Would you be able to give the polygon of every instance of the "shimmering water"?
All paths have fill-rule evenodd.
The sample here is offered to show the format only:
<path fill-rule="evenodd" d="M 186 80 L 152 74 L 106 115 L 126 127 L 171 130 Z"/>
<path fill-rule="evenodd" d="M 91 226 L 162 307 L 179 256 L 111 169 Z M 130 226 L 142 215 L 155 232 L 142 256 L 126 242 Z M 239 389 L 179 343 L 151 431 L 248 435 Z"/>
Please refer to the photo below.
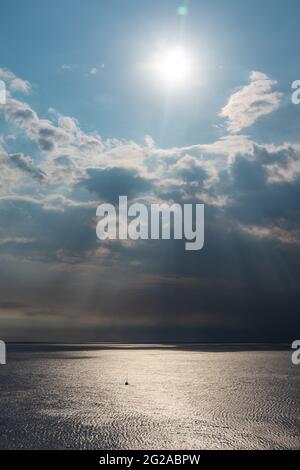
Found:
<path fill-rule="evenodd" d="M 0 367 L 0 448 L 24 448 L 137 449 L 252 449 L 300 448 L 300 367 L 291 365 L 291 355 L 289 351 L 227 351 L 220 346 L 207 351 L 196 348 L 173 347 L 138 349 L 98 349 L 90 346 L 72 347 L 62 347 L 18 346 L 8 351 L 7 365 Z M 123 385 L 128 372 L 129 386 Z"/>

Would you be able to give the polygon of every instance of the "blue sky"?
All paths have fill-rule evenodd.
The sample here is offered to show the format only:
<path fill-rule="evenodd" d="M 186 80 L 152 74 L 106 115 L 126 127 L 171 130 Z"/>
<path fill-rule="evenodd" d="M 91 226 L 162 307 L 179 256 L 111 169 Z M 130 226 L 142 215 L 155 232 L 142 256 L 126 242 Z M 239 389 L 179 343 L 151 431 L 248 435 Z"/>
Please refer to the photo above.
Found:
<path fill-rule="evenodd" d="M 299 2 L 290 0 L 286 6 L 280 1 L 256 1 L 246 4 L 238 0 L 224 1 L 189 1 L 188 14 L 184 19 L 176 14 L 179 1 L 91 1 L 87 2 L 75 0 L 59 2 L 19 1 L 2 1 L 1 11 L 0 51 L 2 64 L 33 84 L 35 92 L 32 101 L 39 113 L 44 114 L 51 105 L 62 113 L 76 117 L 86 130 L 98 129 L 103 137 L 108 137 L 141 140 L 145 134 L 151 134 L 161 146 L 182 145 L 212 141 L 220 135 L 212 125 L 220 123 L 216 115 L 234 88 L 246 83 L 251 70 L 261 71 L 278 80 L 278 87 L 288 94 L 292 77 L 297 77 L 299 62 L 297 47 L 299 36 L 298 28 Z M 166 105 L 166 92 L 153 84 L 153 79 L 139 69 L 140 64 L 149 58 L 159 43 L 164 40 L 171 44 L 178 42 L 183 20 L 185 24 L 183 40 L 199 60 L 200 70 L 194 86 L 187 84 L 184 90 L 169 99 L 167 124 L 163 122 Z M 277 135 L 282 126 L 277 124 L 274 116 L 275 126 L 267 118 L 265 133 Z M 254 129 L 258 139 L 265 139 L 261 129 Z M 95 66 L 99 72 L 92 76 L 87 73 Z M 63 65 L 70 66 L 72 70 L 62 70 Z"/>
<path fill-rule="evenodd" d="M 299 39 L 299 1 L 246 1 L 186 1 L 187 15 L 178 15 L 179 1 L 29 1 L 3 0 L 1 4 L 0 51 L 0 78 L 7 88 L 7 103 L 0 106 L 0 324 L 2 340 L 164 340 L 223 341 L 264 340 L 289 341 L 299 324 L 300 238 L 300 107 L 291 103 L 291 83 L 300 78 Z M 138 241 L 133 245 L 119 241 L 103 243 L 96 239 L 95 209 L 100 202 L 112 202 L 127 191 L 132 201 L 205 204 L 205 244 L 203 250 L 192 254 L 184 251 L 181 241 Z M 181 45 L 191 59 L 190 75 L 178 86 L 171 86 L 153 66 L 153 56 L 161 49 L 168 50 Z"/>

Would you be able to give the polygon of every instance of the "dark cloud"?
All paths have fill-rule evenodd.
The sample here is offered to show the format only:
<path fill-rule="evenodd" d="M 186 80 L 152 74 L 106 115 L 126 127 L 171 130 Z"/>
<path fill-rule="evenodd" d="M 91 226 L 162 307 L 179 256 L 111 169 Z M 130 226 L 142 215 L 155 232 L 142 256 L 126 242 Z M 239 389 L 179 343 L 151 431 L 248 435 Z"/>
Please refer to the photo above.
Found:
<path fill-rule="evenodd" d="M 44 151 L 52 151 L 54 148 L 54 142 L 50 140 L 43 138 L 39 138 L 38 141 L 39 147 Z"/>
<path fill-rule="evenodd" d="M 208 176 L 207 172 L 201 163 L 196 158 L 192 157 L 185 156 L 176 162 L 174 170 L 177 175 L 183 179 L 187 183 L 197 182 L 199 186 L 202 185 L 205 180 Z"/>
<path fill-rule="evenodd" d="M 34 318 L 37 330 L 30 333 L 36 340 L 44 336 L 43 330 L 47 328 L 48 338 L 70 340 L 98 339 L 133 340 L 135 334 L 144 340 L 252 341 L 267 340 L 289 341 L 295 329 L 299 327 L 298 307 L 300 296 L 297 286 L 300 281 L 299 245 L 286 245 L 269 237 L 259 237 L 242 229 L 240 224 L 254 224 L 264 227 L 267 223 L 279 221 L 282 229 L 299 226 L 298 180 L 268 183 L 268 164 L 281 162 L 279 155 L 268 158 L 260 148 L 251 155 L 238 156 L 227 169 L 220 172 L 218 184 L 207 189 L 206 193 L 226 192 L 232 201 L 220 207 L 207 203 L 205 219 L 205 245 L 203 251 L 191 253 L 184 251 L 183 241 L 159 241 L 135 242 L 134 246 L 122 242 L 98 243 L 95 234 L 95 207 L 69 205 L 62 200 L 60 207 L 50 200 L 37 201 L 25 198 L 1 200 L 2 236 L 28 237 L 35 240 L 30 243 L 4 244 L 0 247 L 3 255 L 25 258 L 33 266 L 24 285 L 24 272 L 13 272 L 9 285 L 7 274 L 2 270 L 3 298 L 9 299 L 4 304 L 28 318 Z M 157 188 L 131 170 L 113 168 L 104 170 L 89 169 L 87 178 L 80 183 L 100 198 L 115 202 L 119 194 L 129 194 L 133 197 L 152 188 L 151 195 Z M 182 201 L 179 189 L 190 188 L 189 180 L 202 187 L 208 173 L 194 162 L 187 159 L 177 167 L 176 173 L 183 181 L 166 185 Z M 47 266 L 48 275 L 40 275 L 38 263 Z M 57 318 L 63 321 L 65 333 L 59 330 Z M 191 190 L 189 202 L 198 202 Z M 282 326 L 282 311 L 285 311 L 285 322 Z M 291 158 L 283 155 L 282 162 Z M 26 308 L 21 305 L 26 298 Z"/>
<path fill-rule="evenodd" d="M 72 166 L 72 162 L 69 156 L 67 155 L 61 155 L 55 158 L 55 164 L 59 165 L 63 167 L 68 167 Z"/>
<path fill-rule="evenodd" d="M 31 158 L 20 153 L 18 154 L 13 154 L 9 155 L 9 158 L 12 163 L 25 172 L 29 174 L 35 179 L 39 181 L 43 181 L 45 178 L 45 173 L 35 166 Z"/>
<path fill-rule="evenodd" d="M 289 162 L 297 160 L 297 155 L 294 150 L 288 148 L 273 153 L 261 148 L 255 147 L 253 155 L 239 156 L 232 165 L 231 173 L 232 177 L 232 184 L 228 185 L 227 191 L 232 199 L 232 204 L 227 208 L 228 214 L 240 223 L 262 225 L 276 225 L 282 228 L 285 227 L 288 231 L 291 227 L 296 228 L 300 228 L 300 207 L 299 203 L 300 185 L 300 174 L 295 173 L 292 180 L 288 177 L 283 178 L 282 176 L 270 182 L 270 168 L 276 165 L 288 175 L 287 169 Z"/>
<path fill-rule="evenodd" d="M 89 191 L 97 195 L 101 200 L 105 200 L 113 203 L 117 202 L 120 195 L 127 195 L 129 199 L 136 196 L 139 194 L 144 193 L 150 190 L 153 184 L 148 180 L 138 175 L 135 171 L 129 169 L 113 167 L 115 168 L 99 169 L 87 169 L 87 177 L 80 183 Z"/>
<path fill-rule="evenodd" d="M 72 206 L 60 206 L 51 200 L 35 200 L 24 198 L 0 200 L 0 215 L 3 222 L 1 233 L 2 237 L 6 238 L 11 237 L 13 233 L 15 237 L 25 237 L 32 241 L 29 243 L 7 243 L 1 247 L 2 253 L 18 254 L 22 253 L 24 257 L 33 260 L 40 260 L 50 262 L 54 262 L 57 260 L 58 252 L 64 252 L 66 256 L 77 256 L 79 262 L 85 255 L 85 253 L 96 247 L 97 241 L 95 234 L 95 229 L 92 222 L 95 213 L 95 209 L 90 207 Z"/>
<path fill-rule="evenodd" d="M 63 211 L 50 210 L 39 204 L 23 200 L 14 203 L 15 212 L 11 214 L 11 201 L 6 203 L 6 225 L 9 232 L 9 220 L 19 219 L 13 232 L 36 236 L 36 242 L 25 247 L 18 252 L 10 247 L 10 255 L 22 255 L 30 264 L 24 281 L 24 270 L 12 270 L 9 278 L 3 265 L 1 273 L 2 298 L 26 299 L 26 309 L 19 305 L 20 314 L 36 318 L 36 326 L 45 322 L 50 329 L 49 338 L 63 337 L 63 333 L 57 331 L 57 317 L 65 323 L 65 341 L 77 338 L 130 340 L 138 331 L 143 340 L 153 341 L 153 333 L 156 340 L 225 340 L 229 341 L 256 340 L 289 340 L 300 319 L 297 314 L 300 296 L 297 286 L 300 279 L 299 250 L 288 250 L 269 240 L 261 240 L 242 231 L 233 223 L 229 224 L 228 214 L 222 209 L 211 206 L 206 208 L 206 242 L 203 251 L 191 253 L 184 251 L 183 241 L 158 241 L 136 242 L 134 246 L 124 244 L 120 242 L 98 243 L 91 222 L 94 211 L 83 207 L 65 207 Z M 290 320 L 282 326 L 282 312 L 289 305 L 285 318 Z M 39 338 L 40 331 L 31 333 L 35 339 Z M 106 256 L 102 256 L 102 249 L 106 249 Z M 44 263 L 44 268 L 38 267 L 40 262 Z M 87 323 L 93 325 L 89 331 Z"/>
<path fill-rule="evenodd" d="M 300 158 L 298 145 L 267 146 L 255 144 L 246 137 L 224 138 L 207 146 L 196 145 L 189 148 L 156 149 L 154 141 L 146 149 L 133 142 L 103 141 L 97 133 L 85 134 L 73 118 L 59 117 L 56 124 L 39 117 L 26 103 L 10 100 L 4 112 L 8 121 L 18 126 L 35 149 L 34 160 L 22 153 L 8 154 L 9 140 L 0 139 L 1 186 L 11 191 L 0 196 L 0 286 L 1 338 L 65 341 L 129 340 L 142 341 L 182 340 L 205 341 L 244 341 L 273 340 L 290 341 L 299 327 L 300 235 Z M 184 241 L 99 241 L 96 236 L 96 204 L 104 201 L 117 203 L 120 195 L 126 195 L 131 199 L 142 197 L 149 202 L 205 203 L 205 242 L 203 250 L 196 252 L 185 252 Z M 235 133 L 278 107 L 280 95 L 270 89 L 276 83 L 261 73 L 253 73 L 248 86 L 236 92 L 223 110 L 229 130 Z M 30 184 L 30 177 L 44 185 Z M 240 107 L 242 98 L 246 106 L 246 113 Z M 28 178 L 29 184 L 24 185 L 24 176 Z M 265 98 L 271 90 L 271 101 Z M 18 143 L 11 148 L 20 148 Z"/>
<path fill-rule="evenodd" d="M 36 339 L 42 339 L 44 321 L 50 329 L 49 338 L 92 340 L 101 339 L 134 340 L 139 332 L 139 339 L 148 340 L 248 341 L 269 340 L 289 341 L 299 324 L 297 312 L 300 296 L 297 285 L 300 281 L 299 245 L 286 244 L 272 236 L 258 237 L 255 231 L 245 231 L 241 226 L 251 227 L 255 224 L 262 228 L 276 223 L 283 230 L 299 228 L 299 180 L 269 182 L 269 166 L 275 164 L 287 166 L 287 160 L 295 160 L 295 154 L 289 149 L 275 155 L 257 147 L 252 154 L 237 156 L 227 168 L 219 172 L 217 183 L 205 189 L 205 194 L 216 195 L 225 193 L 231 200 L 222 207 L 207 202 L 205 212 L 205 245 L 202 251 L 190 253 L 186 252 L 182 241 L 138 241 L 134 244 L 117 242 L 100 243 L 95 236 L 95 208 L 58 198 L 59 204 L 53 199 L 34 200 L 26 197 L 1 200 L 2 237 L 27 237 L 32 243 L 5 243 L 1 248 L 3 254 L 26 259 L 31 266 L 24 284 L 24 272 L 12 269 L 9 279 L 4 268 L 1 275 L 3 298 L 8 299 L 2 308 L 11 305 L 25 318 L 34 319 L 37 330 L 30 334 Z M 132 197 L 147 192 L 152 195 L 159 191 L 160 182 L 146 180 L 132 170 L 120 168 L 91 169 L 77 187 L 84 187 L 100 199 L 115 202 L 121 193 Z M 189 202 L 199 202 L 193 187 L 202 188 L 208 177 L 208 172 L 194 159 L 185 159 L 176 166 L 175 176 L 181 178 L 180 184 L 173 181 L 165 186 L 166 201 L 171 195 L 175 201 L 186 202 L 181 191 L 189 195 Z M 56 325 L 59 318 L 68 328 L 68 334 L 63 335 Z M 40 262 L 44 267 L 42 276 L 40 270 Z M 286 322 L 282 325 L 282 311 Z"/>
<path fill-rule="evenodd" d="M 28 109 L 17 109 L 13 114 L 14 119 L 17 121 L 25 121 L 34 120 L 35 118 L 35 116 L 32 110 Z"/>
<path fill-rule="evenodd" d="M 38 131 L 39 135 L 42 137 L 48 138 L 50 137 L 54 137 L 56 133 L 54 128 L 50 127 L 40 127 Z"/>
<path fill-rule="evenodd" d="M 262 165 L 260 161 L 256 160 L 255 161 L 249 160 L 243 156 L 239 156 L 235 161 L 232 167 L 233 184 L 235 189 L 244 193 L 251 191 L 255 191 L 266 188 L 267 178 L 267 171 Z"/>

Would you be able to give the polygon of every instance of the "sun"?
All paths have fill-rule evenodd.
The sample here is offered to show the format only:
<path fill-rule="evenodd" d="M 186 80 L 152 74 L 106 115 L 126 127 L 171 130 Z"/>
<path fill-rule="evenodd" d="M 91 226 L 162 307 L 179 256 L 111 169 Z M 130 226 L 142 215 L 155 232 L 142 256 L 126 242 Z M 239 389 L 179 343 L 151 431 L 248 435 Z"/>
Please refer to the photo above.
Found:
<path fill-rule="evenodd" d="M 167 85 L 172 86 L 176 86 L 185 84 L 191 76 L 192 68 L 192 63 L 191 58 L 184 48 L 180 47 L 175 47 L 160 52 L 155 60 L 154 65 L 155 70 L 158 77 Z"/>

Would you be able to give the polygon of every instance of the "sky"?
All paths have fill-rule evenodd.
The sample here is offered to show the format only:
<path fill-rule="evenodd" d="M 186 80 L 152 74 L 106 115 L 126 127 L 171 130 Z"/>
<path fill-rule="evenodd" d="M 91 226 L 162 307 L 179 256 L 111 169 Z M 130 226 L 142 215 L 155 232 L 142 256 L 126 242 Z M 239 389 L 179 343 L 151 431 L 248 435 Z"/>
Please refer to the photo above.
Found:
<path fill-rule="evenodd" d="M 299 328 L 300 228 L 300 107 L 291 102 L 292 82 L 300 78 L 298 0 L 228 1 L 128 0 L 63 0 L 59 2 L 2 0 L 0 10 L 0 78 L 6 87 L 6 104 L 0 104 L 0 338 L 9 341 L 200 341 L 292 341 Z M 201 251 L 187 252 L 181 240 L 100 241 L 96 236 L 96 207 L 103 202 L 113 202 L 122 194 L 128 194 L 130 202 L 205 203 L 205 244 Z M 178 67 L 166 78 L 156 60 L 181 47 L 188 62 L 187 70 Z M 187 73 L 179 84 L 174 82 L 174 77 L 182 71 Z"/>

